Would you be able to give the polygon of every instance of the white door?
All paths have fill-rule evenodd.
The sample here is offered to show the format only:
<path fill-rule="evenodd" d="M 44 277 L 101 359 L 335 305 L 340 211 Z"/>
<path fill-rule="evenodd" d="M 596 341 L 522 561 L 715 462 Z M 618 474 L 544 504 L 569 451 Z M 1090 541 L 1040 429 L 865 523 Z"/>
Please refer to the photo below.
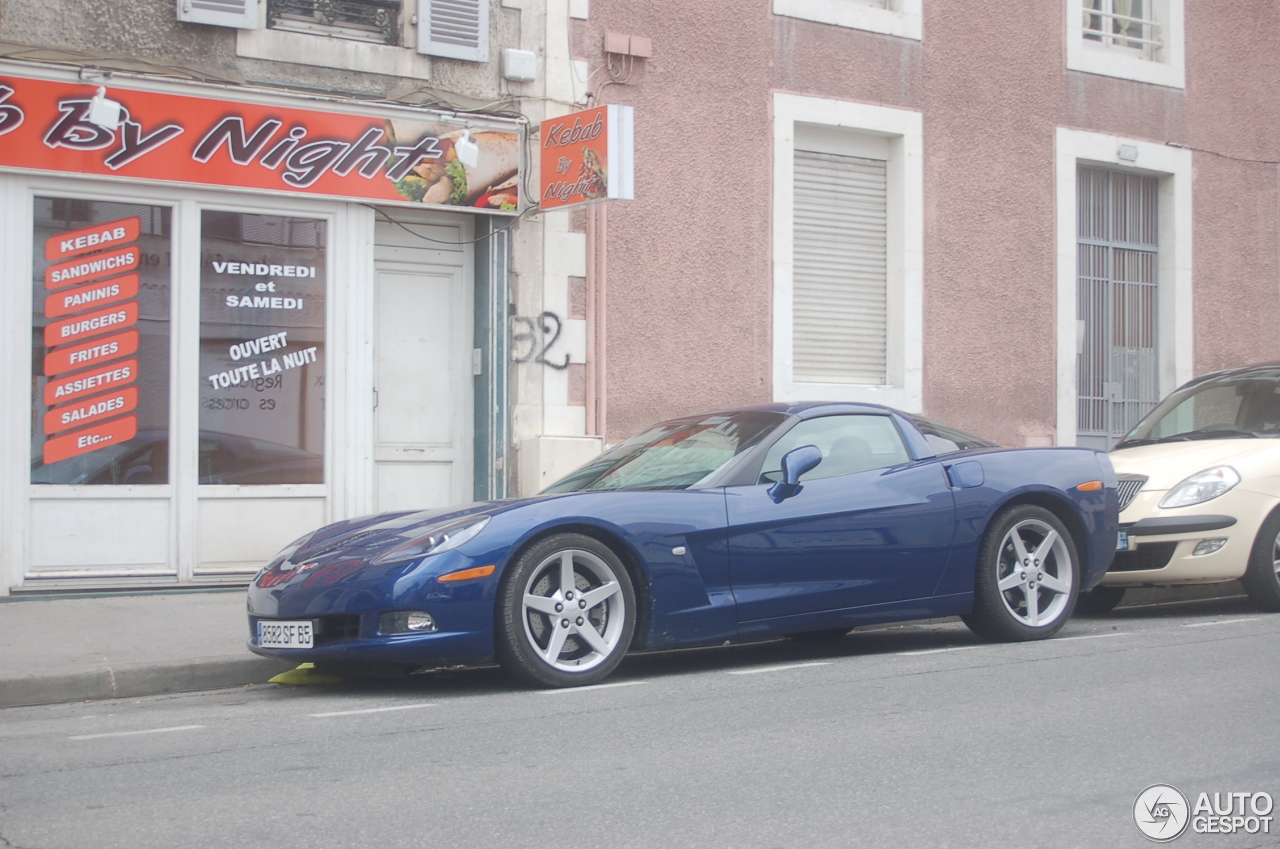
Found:
<path fill-rule="evenodd" d="M 401 226 L 380 223 L 377 230 L 374 347 L 374 449 L 376 510 L 431 509 L 473 500 L 473 377 L 471 364 L 473 332 L 473 278 L 466 236 L 469 222 L 443 222 Z"/>

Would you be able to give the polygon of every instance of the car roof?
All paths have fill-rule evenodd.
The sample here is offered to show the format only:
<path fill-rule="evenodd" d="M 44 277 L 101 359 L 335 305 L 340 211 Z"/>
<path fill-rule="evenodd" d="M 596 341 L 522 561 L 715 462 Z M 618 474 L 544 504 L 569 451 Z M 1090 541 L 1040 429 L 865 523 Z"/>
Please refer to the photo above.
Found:
<path fill-rule="evenodd" d="M 1215 380 L 1230 379 L 1241 377 L 1248 377 L 1257 372 L 1274 372 L 1280 368 L 1280 361 L 1271 361 L 1206 373 L 1184 383 L 1182 388 L 1193 386 L 1203 382 Z"/>
<path fill-rule="evenodd" d="M 809 418 L 840 413 L 872 413 L 876 414 L 895 413 L 906 416 L 893 408 L 882 405 L 867 403 L 815 401 L 788 403 L 780 402 L 739 407 L 717 411 L 708 415 L 731 414 L 745 412 L 769 412 L 802 418 Z"/>

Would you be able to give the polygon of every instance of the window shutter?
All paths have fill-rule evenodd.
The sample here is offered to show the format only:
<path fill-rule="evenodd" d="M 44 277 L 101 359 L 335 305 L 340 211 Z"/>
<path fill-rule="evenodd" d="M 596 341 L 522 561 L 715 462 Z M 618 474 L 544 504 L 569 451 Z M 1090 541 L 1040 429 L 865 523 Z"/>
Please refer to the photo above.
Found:
<path fill-rule="evenodd" d="M 248 29 L 256 29 L 258 25 L 258 0 L 177 0 L 177 19 L 185 22 Z"/>
<path fill-rule="evenodd" d="M 793 379 L 797 382 L 863 385 L 886 384 L 887 301 L 887 163 L 883 160 L 795 150 L 794 207 Z"/>
<path fill-rule="evenodd" d="M 430 55 L 487 63 L 489 57 L 489 0 L 419 0 L 418 52 Z"/>

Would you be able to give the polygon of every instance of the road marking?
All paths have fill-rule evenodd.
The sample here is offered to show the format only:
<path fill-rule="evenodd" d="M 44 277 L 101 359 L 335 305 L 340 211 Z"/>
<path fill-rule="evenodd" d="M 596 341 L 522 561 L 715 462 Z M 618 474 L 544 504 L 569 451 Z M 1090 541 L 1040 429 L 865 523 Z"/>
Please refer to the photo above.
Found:
<path fill-rule="evenodd" d="M 419 704 L 400 705 L 374 708 L 327 712 L 311 714 L 309 716 L 317 718 L 366 714 L 434 707 L 435 703 L 417 703 Z"/>
<path fill-rule="evenodd" d="M 553 695 L 574 692 L 579 692 L 638 685 L 647 683 L 647 681 L 626 681 L 613 683 L 554 689 L 541 690 L 535 691 L 539 695 Z"/>
<path fill-rule="evenodd" d="M 1202 627 L 1237 623 L 1244 622 L 1254 621 L 1262 617 L 1252 616 L 1254 617 L 1248 617 L 1224 620 L 1219 620 L 1207 622 L 1189 623 L 1184 623 L 1182 627 Z"/>
<path fill-rule="evenodd" d="M 87 740 L 103 738 L 133 736 L 147 734 L 165 733 L 192 730 L 204 728 L 206 726 L 200 725 L 189 725 L 183 726 L 143 730 L 72 736 L 68 739 L 77 740 Z"/>
<path fill-rule="evenodd" d="M 934 649 L 900 652 L 896 654 L 902 656 L 917 656 L 989 647 L 993 644 L 978 644 L 947 647 Z M 1122 636 L 1127 636 L 1127 632 L 1109 633 L 1050 638 L 1047 642 L 1049 644 L 1073 640 L 1091 639 Z"/>
<path fill-rule="evenodd" d="M 897 653 L 902 656 L 912 656 L 925 655 L 971 649 L 982 648 L 986 646 L 985 645 L 969 645 L 923 650 L 901 652 Z"/>
<path fill-rule="evenodd" d="M 818 662 L 813 662 L 752 668 L 748 669 L 727 671 L 727 674 L 742 675 L 773 672 L 829 665 L 829 662 Z"/>

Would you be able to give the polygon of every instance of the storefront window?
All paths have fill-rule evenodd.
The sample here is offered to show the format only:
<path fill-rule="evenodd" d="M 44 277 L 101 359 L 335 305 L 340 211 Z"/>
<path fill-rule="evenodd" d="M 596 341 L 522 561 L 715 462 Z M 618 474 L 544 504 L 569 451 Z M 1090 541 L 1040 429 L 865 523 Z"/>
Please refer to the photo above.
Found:
<path fill-rule="evenodd" d="M 201 290 L 199 482 L 203 484 L 307 484 L 323 482 L 325 359 L 326 222 L 321 220 L 205 210 L 202 219 Z"/>
<path fill-rule="evenodd" d="M 102 485 L 169 483 L 170 209 L 166 207 L 64 198 L 36 197 L 34 204 L 34 252 L 32 366 L 32 483 Z"/>

